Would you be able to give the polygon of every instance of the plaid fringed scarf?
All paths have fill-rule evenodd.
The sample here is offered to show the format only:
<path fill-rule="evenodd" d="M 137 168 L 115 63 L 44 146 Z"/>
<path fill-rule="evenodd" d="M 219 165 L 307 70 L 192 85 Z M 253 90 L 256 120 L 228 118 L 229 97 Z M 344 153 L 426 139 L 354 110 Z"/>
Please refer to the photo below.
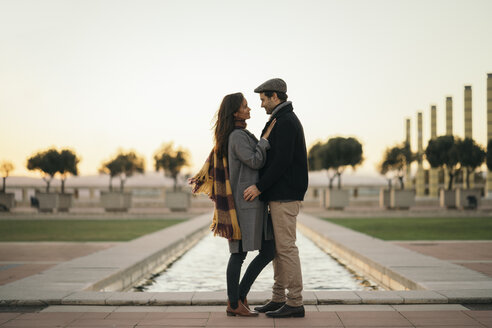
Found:
<path fill-rule="evenodd" d="M 192 187 L 192 194 L 206 193 L 214 202 L 215 206 L 213 221 L 209 229 L 214 232 L 214 236 L 218 236 L 226 238 L 229 240 L 241 240 L 241 234 L 237 218 L 230 182 L 228 168 L 227 158 L 223 156 L 222 160 L 218 160 L 216 152 L 213 149 L 201 170 L 192 178 L 188 180 Z"/>

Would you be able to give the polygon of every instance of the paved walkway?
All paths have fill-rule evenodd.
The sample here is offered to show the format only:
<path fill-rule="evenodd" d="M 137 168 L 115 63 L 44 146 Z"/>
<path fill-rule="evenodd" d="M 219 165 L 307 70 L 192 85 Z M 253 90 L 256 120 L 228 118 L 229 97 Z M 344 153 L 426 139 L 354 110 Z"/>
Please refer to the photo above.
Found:
<path fill-rule="evenodd" d="M 113 247 L 119 243 L 112 242 L 100 242 L 96 243 L 80 242 L 0 242 L 0 285 L 4 285 L 12 282 L 44 271 L 60 263 L 76 258 L 94 253 L 98 251 Z"/>
<path fill-rule="evenodd" d="M 440 327 L 492 327 L 492 310 L 479 309 L 470 309 L 460 305 L 429 305 L 423 306 L 413 305 L 319 305 L 317 306 L 308 306 L 305 318 L 271 319 L 262 314 L 257 318 L 226 317 L 224 306 L 162 307 L 60 306 L 52 306 L 33 313 L 24 313 L 12 312 L 0 313 L 0 328 L 12 327 L 36 328 L 41 327 L 116 327 L 120 328 L 135 327 L 285 327 Z"/>
<path fill-rule="evenodd" d="M 392 242 L 395 244 L 417 252 L 469 268 L 469 269 L 477 271 L 492 277 L 492 241 L 407 241 L 402 241 L 400 242 Z"/>

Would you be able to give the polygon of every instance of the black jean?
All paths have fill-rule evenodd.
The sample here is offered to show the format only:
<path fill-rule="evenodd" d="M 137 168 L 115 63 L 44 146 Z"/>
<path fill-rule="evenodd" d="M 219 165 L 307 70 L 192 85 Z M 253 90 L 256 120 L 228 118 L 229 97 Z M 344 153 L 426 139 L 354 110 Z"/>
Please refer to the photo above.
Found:
<path fill-rule="evenodd" d="M 242 265 L 247 254 L 247 252 L 243 252 L 240 246 L 240 253 L 231 253 L 227 268 L 227 294 L 232 308 L 236 308 L 240 298 L 243 302 L 249 292 L 252 285 L 265 266 L 272 261 L 275 255 L 275 244 L 274 240 L 263 240 L 261 249 L 258 254 L 249 265 L 240 283 L 239 282 L 240 274 Z"/>

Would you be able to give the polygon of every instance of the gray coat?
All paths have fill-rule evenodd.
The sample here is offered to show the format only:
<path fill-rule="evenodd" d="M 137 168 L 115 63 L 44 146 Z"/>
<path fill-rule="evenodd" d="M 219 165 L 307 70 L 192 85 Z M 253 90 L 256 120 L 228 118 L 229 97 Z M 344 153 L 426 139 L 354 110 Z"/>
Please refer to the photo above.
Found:
<path fill-rule="evenodd" d="M 250 202 L 244 200 L 243 193 L 246 188 L 257 183 L 260 175 L 258 170 L 266 163 L 266 150 L 270 148 L 268 141 L 262 138 L 260 141 L 251 133 L 247 130 L 243 129 L 236 129 L 230 135 L 228 141 L 228 160 L 230 181 L 237 215 L 242 235 L 242 250 L 247 251 L 260 250 L 263 237 L 266 239 L 273 239 L 273 231 L 268 221 L 268 215 L 267 204 L 261 201 L 257 198 Z M 229 241 L 230 252 L 235 253 L 239 252 L 240 241 Z"/>

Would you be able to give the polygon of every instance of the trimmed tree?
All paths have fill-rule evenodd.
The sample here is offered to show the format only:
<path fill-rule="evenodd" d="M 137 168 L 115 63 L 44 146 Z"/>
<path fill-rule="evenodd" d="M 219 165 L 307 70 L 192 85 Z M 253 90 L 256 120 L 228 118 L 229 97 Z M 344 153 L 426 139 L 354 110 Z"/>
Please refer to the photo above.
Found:
<path fill-rule="evenodd" d="M 59 154 L 57 150 L 52 148 L 42 152 L 40 152 L 28 158 L 27 162 L 27 166 L 28 170 L 36 170 L 40 171 L 42 175 L 42 179 L 46 182 L 46 192 L 49 194 L 50 184 L 55 175 L 59 169 Z"/>
<path fill-rule="evenodd" d="M 65 181 L 70 174 L 74 175 L 78 174 L 77 166 L 80 160 L 72 150 L 66 149 L 59 151 L 54 148 L 52 148 L 45 151 L 37 153 L 28 159 L 27 166 L 28 170 L 39 170 L 42 174 L 43 179 L 47 184 L 46 192 L 49 192 L 50 184 L 55 175 L 59 173 L 61 177 L 61 192 L 65 193 Z"/>
<path fill-rule="evenodd" d="M 388 172 L 394 172 L 395 176 L 398 180 L 400 184 L 400 188 L 404 190 L 404 176 L 406 168 L 416 159 L 416 155 L 411 151 L 410 146 L 406 141 L 405 143 L 386 149 L 383 160 L 379 165 L 378 169 L 382 175 L 386 176 Z M 391 190 L 392 186 L 391 182 L 394 177 L 387 177 L 389 189 Z"/>
<path fill-rule="evenodd" d="M 466 173 L 466 188 L 469 189 L 470 185 L 469 179 L 472 174 L 479 167 L 484 163 L 486 156 L 484 149 L 476 143 L 473 139 L 469 138 L 465 138 L 464 140 L 458 140 L 457 144 L 458 154 L 459 163 Z"/>
<path fill-rule="evenodd" d="M 447 136 L 440 136 L 434 139 L 430 140 L 426 149 L 425 153 L 428 163 L 434 168 L 446 168 L 448 173 L 449 179 L 448 190 L 452 190 L 453 182 L 454 178 L 461 168 L 460 161 L 459 151 L 458 147 L 459 139 L 452 136 L 445 135 Z"/>
<path fill-rule="evenodd" d="M 2 188 L 1 192 L 4 193 L 6 192 L 6 180 L 11 172 L 14 170 L 14 166 L 11 162 L 7 161 L 3 161 L 0 165 L 0 172 L 2 176 L 3 183 L 2 184 Z"/>
<path fill-rule="evenodd" d="M 112 192 L 113 190 L 112 182 L 113 178 L 118 176 L 121 172 L 121 168 L 117 161 L 114 159 L 110 160 L 107 160 L 109 161 L 103 163 L 99 170 L 99 173 L 104 174 L 108 174 L 110 178 L 109 181 L 109 191 Z"/>
<path fill-rule="evenodd" d="M 154 155 L 154 162 L 156 171 L 163 170 L 165 175 L 171 177 L 174 182 L 173 190 L 176 191 L 177 187 L 178 176 L 181 170 L 185 167 L 189 165 L 189 153 L 186 149 L 179 147 L 174 147 L 172 142 L 164 143 Z"/>
<path fill-rule="evenodd" d="M 309 170 L 313 171 L 322 170 L 323 168 L 323 162 L 322 157 L 323 153 L 321 149 L 324 145 L 322 142 L 318 142 L 311 146 L 311 147 L 308 152 L 308 160 Z"/>
<path fill-rule="evenodd" d="M 99 170 L 99 172 L 109 174 L 110 176 L 109 186 L 109 190 L 112 191 L 112 179 L 117 176 L 120 178 L 120 192 L 124 192 L 124 185 L 127 179 L 132 176 L 136 173 L 144 173 L 144 159 L 138 156 L 135 152 L 131 151 L 127 153 L 120 151 L 114 158 L 102 164 L 102 166 Z"/>
<path fill-rule="evenodd" d="M 77 166 L 80 160 L 74 152 L 68 149 L 62 149 L 59 154 L 59 167 L 58 172 L 61 177 L 61 194 L 65 193 L 65 182 L 69 175 L 78 176 L 78 170 Z"/>
<path fill-rule="evenodd" d="M 355 170 L 357 165 L 361 164 L 363 161 L 363 153 L 362 146 L 358 140 L 351 137 L 347 138 L 339 137 L 329 139 L 325 144 L 317 142 L 309 151 L 308 158 L 310 169 L 315 170 L 327 170 L 329 181 L 329 188 L 332 189 L 334 179 L 338 177 L 338 189 L 341 189 L 341 176 L 347 166 L 351 166 Z"/>
<path fill-rule="evenodd" d="M 313 171 L 326 170 L 327 175 L 329 180 L 329 189 L 332 189 L 333 183 L 334 178 L 335 180 L 336 174 L 330 174 L 330 169 L 332 169 L 331 163 L 329 158 L 330 156 L 330 151 L 331 151 L 328 147 L 328 143 L 317 142 L 316 144 L 311 147 L 308 153 L 308 158 L 309 170 Z"/>

